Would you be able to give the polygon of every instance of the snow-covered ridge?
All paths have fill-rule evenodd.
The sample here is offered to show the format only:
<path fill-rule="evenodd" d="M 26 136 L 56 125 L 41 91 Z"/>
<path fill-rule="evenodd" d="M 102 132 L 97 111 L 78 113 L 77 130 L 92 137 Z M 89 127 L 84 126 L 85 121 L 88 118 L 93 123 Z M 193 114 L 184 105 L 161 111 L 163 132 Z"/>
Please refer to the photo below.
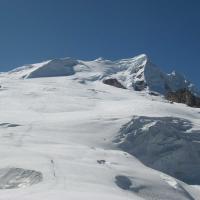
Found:
<path fill-rule="evenodd" d="M 62 76 L 73 76 L 78 79 L 85 80 L 93 81 L 111 78 L 116 78 L 124 87 L 128 89 L 152 91 L 161 94 L 165 94 L 169 91 L 176 91 L 182 89 L 186 89 L 192 92 L 193 94 L 198 95 L 200 94 L 195 87 L 195 86 L 185 79 L 185 77 L 178 73 L 174 71 L 170 74 L 163 73 L 160 68 L 153 64 L 147 55 L 143 54 L 132 58 L 127 59 L 123 59 L 115 61 L 106 60 L 102 58 L 97 59 L 92 61 L 87 61 L 77 60 L 69 58 L 56 59 L 47 61 L 40 63 L 28 65 L 15 69 L 7 73 L 8 76 L 15 78 L 26 78 L 24 79 L 33 78 L 47 77 Z"/>

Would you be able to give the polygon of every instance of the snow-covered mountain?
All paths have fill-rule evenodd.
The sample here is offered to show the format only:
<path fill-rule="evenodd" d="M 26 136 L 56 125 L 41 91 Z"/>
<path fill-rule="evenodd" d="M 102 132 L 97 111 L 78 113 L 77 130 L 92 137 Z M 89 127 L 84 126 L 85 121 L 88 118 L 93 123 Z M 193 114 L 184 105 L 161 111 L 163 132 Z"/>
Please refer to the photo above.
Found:
<path fill-rule="evenodd" d="M 44 62 L 36 64 L 29 65 L 18 68 L 9 72 L 10 76 L 21 78 L 38 78 L 42 77 L 65 76 L 73 76 L 74 78 L 78 78 L 82 80 L 99 80 L 109 78 L 116 78 L 125 88 L 137 90 L 144 90 L 156 92 L 161 94 L 165 94 L 169 91 L 176 91 L 182 89 L 187 89 L 196 95 L 199 95 L 199 93 L 195 87 L 187 80 L 180 74 L 174 71 L 170 75 L 163 72 L 154 64 L 153 64 L 146 54 L 142 54 L 133 58 L 114 61 L 106 60 L 100 58 L 93 61 L 87 61 L 75 60 L 70 58 L 58 59 L 51 60 Z"/>
<path fill-rule="evenodd" d="M 93 61 L 84 61 L 68 58 L 51 60 L 36 64 L 26 65 L 6 73 L 0 74 L 0 160 L 0 200 L 40 200 L 44 199 L 53 200 L 84 200 L 88 199 L 99 200 L 200 200 L 200 146 L 200 109 L 189 107 L 183 104 L 171 103 L 162 97 L 168 90 L 173 91 L 186 88 L 196 95 L 196 91 L 189 81 L 176 73 L 166 74 L 153 64 L 145 54 L 129 59 L 111 61 L 100 58 Z M 118 88 L 103 83 L 109 79 L 115 80 L 114 84 L 120 83 L 125 89 Z M 149 95 L 150 92 L 162 95 Z"/>

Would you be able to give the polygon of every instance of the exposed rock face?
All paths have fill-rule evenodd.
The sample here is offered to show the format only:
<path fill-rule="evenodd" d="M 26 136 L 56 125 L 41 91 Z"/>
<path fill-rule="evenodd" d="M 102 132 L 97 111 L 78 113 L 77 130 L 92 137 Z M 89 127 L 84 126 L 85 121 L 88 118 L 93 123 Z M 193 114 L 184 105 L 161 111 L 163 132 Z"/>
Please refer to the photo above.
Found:
<path fill-rule="evenodd" d="M 192 125 L 189 121 L 183 119 L 167 117 L 134 117 L 131 121 L 123 126 L 120 131 L 120 134 L 115 141 L 120 148 L 136 157 L 148 166 L 161 171 L 177 178 L 190 184 L 200 184 L 200 131 L 191 131 Z"/>
<path fill-rule="evenodd" d="M 183 103 L 189 106 L 194 107 L 200 107 L 200 98 L 195 96 L 196 95 L 193 95 L 190 91 L 186 89 L 181 89 L 183 90 L 179 90 L 175 92 L 168 92 L 166 95 L 166 99 L 170 100 L 170 101 L 179 103 Z"/>
<path fill-rule="evenodd" d="M 104 79 L 103 82 L 105 84 L 113 86 L 119 88 L 126 89 L 118 80 L 114 78 L 109 78 L 111 79 Z"/>

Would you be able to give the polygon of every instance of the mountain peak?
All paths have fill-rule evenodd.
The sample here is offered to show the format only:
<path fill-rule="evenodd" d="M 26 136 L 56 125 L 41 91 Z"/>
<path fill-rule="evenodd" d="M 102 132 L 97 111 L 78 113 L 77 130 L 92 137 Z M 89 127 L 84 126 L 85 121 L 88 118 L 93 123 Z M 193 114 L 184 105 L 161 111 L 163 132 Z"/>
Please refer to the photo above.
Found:
<path fill-rule="evenodd" d="M 147 54 L 143 53 L 144 54 L 138 54 L 140 55 L 133 57 L 138 59 L 139 59 L 139 58 L 148 60 L 149 58 Z"/>
<path fill-rule="evenodd" d="M 183 75 L 174 71 L 170 74 L 163 73 L 160 68 L 152 62 L 147 54 L 141 54 L 134 57 L 115 61 L 106 60 L 101 57 L 95 60 L 91 61 L 86 61 L 76 60 L 68 57 L 64 58 L 50 60 L 40 63 L 28 65 L 18 68 L 7 73 L 9 77 L 22 78 L 39 78 L 44 77 L 67 76 L 72 76 L 77 79 L 89 81 L 94 81 L 111 78 L 115 79 L 122 85 L 127 89 L 151 91 L 164 95 L 169 91 L 176 91 L 182 89 L 187 89 L 193 93 L 198 94 L 198 93 L 194 86 L 191 87 L 191 83 L 185 79 Z"/>

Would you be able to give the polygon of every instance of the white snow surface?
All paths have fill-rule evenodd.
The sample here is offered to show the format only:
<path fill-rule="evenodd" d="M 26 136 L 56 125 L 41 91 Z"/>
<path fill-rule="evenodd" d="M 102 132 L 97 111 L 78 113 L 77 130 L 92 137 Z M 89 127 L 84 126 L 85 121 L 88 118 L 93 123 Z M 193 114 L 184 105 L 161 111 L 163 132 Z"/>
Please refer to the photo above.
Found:
<path fill-rule="evenodd" d="M 90 199 L 99 200 L 200 200 L 200 191 L 199 186 L 191 186 L 144 165 L 133 156 L 119 149 L 114 145 L 113 140 L 117 135 L 121 126 L 130 121 L 133 115 L 155 117 L 165 117 L 170 116 L 187 119 L 192 122 L 194 129 L 200 130 L 200 109 L 188 107 L 182 104 L 170 104 L 159 96 L 151 96 L 144 92 L 125 90 L 106 85 L 101 82 L 102 78 L 110 76 L 119 76 L 121 81 L 128 86 L 132 76 L 124 78 L 125 74 L 135 74 L 142 72 L 143 68 L 136 72 L 132 66 L 137 61 L 141 67 L 145 62 L 143 55 L 132 59 L 122 60 L 113 62 L 100 59 L 93 61 L 76 61 L 69 59 L 50 61 L 40 64 L 27 66 L 0 75 L 0 100 L 0 169 L 17 168 L 41 172 L 43 177 L 42 181 L 27 187 L 0 190 L 0 200 L 41 200 L 45 199 L 52 200 L 86 200 Z M 131 183 L 130 189 L 124 190 L 116 184 L 116 176 L 126 177 Z M 70 69 L 66 70 L 62 67 L 63 73 L 58 72 L 56 67 L 56 77 L 52 77 L 54 69 L 52 62 L 61 63 L 70 63 Z M 105 164 L 99 164 L 96 160 L 105 160 Z M 3 176 L 0 180 L 0 185 L 6 180 Z M 155 83 L 161 79 L 155 77 Z M 47 70 L 50 63 L 51 71 Z M 45 70 L 41 69 L 45 66 Z"/>

